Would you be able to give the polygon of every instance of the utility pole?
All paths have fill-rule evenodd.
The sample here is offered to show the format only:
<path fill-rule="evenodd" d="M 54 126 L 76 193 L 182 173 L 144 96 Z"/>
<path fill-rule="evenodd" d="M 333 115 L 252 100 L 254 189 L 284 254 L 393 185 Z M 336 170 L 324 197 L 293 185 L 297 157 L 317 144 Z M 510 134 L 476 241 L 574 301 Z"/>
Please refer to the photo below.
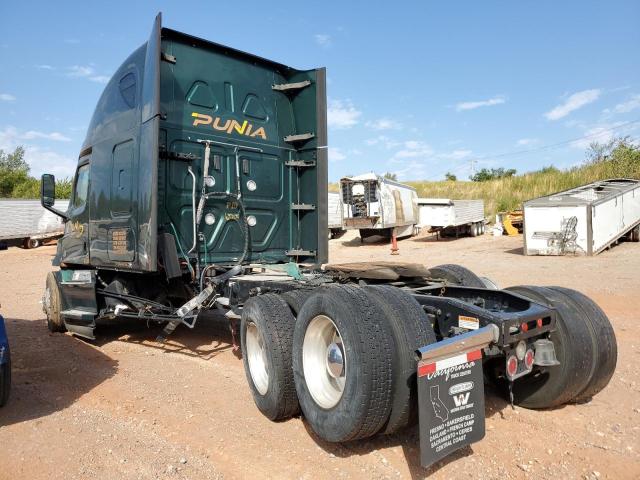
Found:
<path fill-rule="evenodd" d="M 472 158 L 470 159 L 470 163 L 471 177 L 475 176 L 475 166 L 476 160 Z"/>

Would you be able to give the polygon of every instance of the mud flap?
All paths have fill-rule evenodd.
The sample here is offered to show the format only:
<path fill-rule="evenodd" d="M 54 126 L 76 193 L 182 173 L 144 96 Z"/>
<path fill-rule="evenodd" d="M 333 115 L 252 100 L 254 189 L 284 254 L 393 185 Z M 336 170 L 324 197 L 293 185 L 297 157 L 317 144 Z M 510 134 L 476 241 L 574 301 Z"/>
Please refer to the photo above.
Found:
<path fill-rule="evenodd" d="M 421 465 L 427 467 L 457 450 L 482 439 L 485 434 L 485 416 L 484 383 L 482 361 L 482 349 L 497 339 L 497 328 L 493 325 L 424 347 L 417 352 L 420 359 L 417 371 Z"/>

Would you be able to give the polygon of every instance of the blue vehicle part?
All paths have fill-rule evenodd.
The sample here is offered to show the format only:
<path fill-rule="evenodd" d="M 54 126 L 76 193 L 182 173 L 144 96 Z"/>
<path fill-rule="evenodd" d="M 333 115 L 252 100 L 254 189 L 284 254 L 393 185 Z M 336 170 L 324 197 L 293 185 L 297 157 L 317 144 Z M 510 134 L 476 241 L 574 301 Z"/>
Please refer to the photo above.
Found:
<path fill-rule="evenodd" d="M 9 345 L 4 324 L 4 319 L 0 314 L 0 407 L 4 406 L 8 400 L 11 383 L 11 363 Z"/>

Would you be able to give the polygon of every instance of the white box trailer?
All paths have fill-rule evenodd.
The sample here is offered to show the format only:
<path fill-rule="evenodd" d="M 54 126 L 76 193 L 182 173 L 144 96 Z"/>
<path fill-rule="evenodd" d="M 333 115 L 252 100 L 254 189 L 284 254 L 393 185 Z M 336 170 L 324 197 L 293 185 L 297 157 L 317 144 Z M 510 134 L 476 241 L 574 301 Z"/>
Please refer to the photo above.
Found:
<path fill-rule="evenodd" d="M 359 229 L 361 238 L 376 235 L 383 235 L 390 236 L 394 230 L 397 237 L 410 236 L 414 234 L 415 226 L 418 221 L 417 194 L 415 189 L 411 187 L 378 175 L 375 172 L 352 177 L 346 177 L 340 180 L 342 197 L 344 205 L 344 219 L 345 229 Z"/>
<path fill-rule="evenodd" d="M 640 240 L 640 181 L 631 179 L 610 179 L 595 182 L 565 191 L 530 200 L 524 203 L 524 251 L 526 255 L 552 255 L 575 254 L 592 255 L 597 254 L 625 236 L 635 241 Z"/>
<path fill-rule="evenodd" d="M 344 209 L 341 194 L 336 192 L 328 192 L 328 226 L 330 238 L 338 238 L 343 235 L 345 231 L 344 226 Z"/>
<path fill-rule="evenodd" d="M 418 226 L 423 227 L 430 227 L 430 231 L 436 231 L 444 233 L 467 234 L 474 236 L 480 235 L 484 233 L 485 220 L 484 213 L 484 200 L 456 200 L 440 198 L 418 198 L 419 218 Z"/>
<path fill-rule="evenodd" d="M 61 236 L 64 231 L 64 225 L 60 217 L 43 208 L 39 200 L 0 199 L 0 241 L 13 240 L 21 240 L 24 248 L 34 248 L 40 245 L 42 240 Z M 69 200 L 58 200 L 54 207 L 62 211 L 67 211 Z"/>

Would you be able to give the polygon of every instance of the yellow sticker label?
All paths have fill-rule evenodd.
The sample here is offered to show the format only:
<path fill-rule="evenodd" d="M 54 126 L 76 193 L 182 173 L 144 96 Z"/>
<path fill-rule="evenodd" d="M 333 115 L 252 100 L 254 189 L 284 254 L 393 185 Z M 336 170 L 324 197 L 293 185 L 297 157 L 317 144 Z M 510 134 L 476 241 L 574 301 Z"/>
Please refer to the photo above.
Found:
<path fill-rule="evenodd" d="M 479 319 L 475 317 L 474 317 L 459 315 L 458 322 L 458 323 L 459 328 L 469 329 L 473 329 L 474 330 L 479 328 Z"/>

